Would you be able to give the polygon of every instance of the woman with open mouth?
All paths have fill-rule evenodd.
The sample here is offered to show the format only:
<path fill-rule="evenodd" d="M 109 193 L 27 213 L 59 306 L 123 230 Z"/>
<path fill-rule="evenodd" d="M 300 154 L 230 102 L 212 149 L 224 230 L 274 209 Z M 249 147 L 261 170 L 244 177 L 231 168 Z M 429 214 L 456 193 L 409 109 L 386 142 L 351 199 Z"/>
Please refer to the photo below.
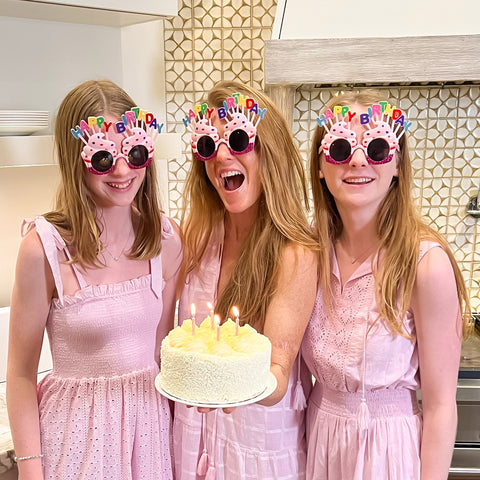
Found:
<path fill-rule="evenodd" d="M 313 305 L 316 287 L 316 243 L 305 215 L 307 197 L 302 162 L 284 119 L 269 98 L 257 90 L 235 82 L 223 82 L 212 88 L 203 106 L 191 111 L 189 122 L 193 160 L 186 182 L 185 209 L 182 224 L 184 243 L 184 285 L 179 304 L 179 323 L 190 317 L 189 308 L 193 302 L 198 307 L 196 318 L 199 323 L 209 314 L 208 302 L 212 302 L 214 311 L 225 321 L 233 305 L 238 306 L 243 324 L 249 324 L 268 337 L 272 344 L 271 370 L 277 381 L 277 389 L 261 402 L 230 409 L 196 409 L 177 403 L 175 407 L 174 435 L 175 470 L 177 479 L 215 478 L 220 479 L 305 479 L 306 450 L 304 412 L 305 400 L 303 388 L 308 389 L 309 379 L 296 357 Z"/>

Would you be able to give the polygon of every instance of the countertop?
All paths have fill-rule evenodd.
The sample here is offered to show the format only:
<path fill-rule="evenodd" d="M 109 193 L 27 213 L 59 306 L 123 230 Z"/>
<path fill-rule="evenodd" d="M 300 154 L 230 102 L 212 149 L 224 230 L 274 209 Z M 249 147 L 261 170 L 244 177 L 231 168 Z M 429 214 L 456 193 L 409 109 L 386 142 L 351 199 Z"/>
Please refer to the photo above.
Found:
<path fill-rule="evenodd" d="M 477 371 L 480 377 L 480 335 L 478 332 L 474 332 L 468 339 L 463 342 L 462 347 L 461 357 L 460 364 L 460 374 L 463 372 L 473 372 Z"/>
<path fill-rule="evenodd" d="M 0 385 L 0 475 L 14 467 L 13 456 L 13 447 L 6 406 L 6 385 L 3 381 Z"/>

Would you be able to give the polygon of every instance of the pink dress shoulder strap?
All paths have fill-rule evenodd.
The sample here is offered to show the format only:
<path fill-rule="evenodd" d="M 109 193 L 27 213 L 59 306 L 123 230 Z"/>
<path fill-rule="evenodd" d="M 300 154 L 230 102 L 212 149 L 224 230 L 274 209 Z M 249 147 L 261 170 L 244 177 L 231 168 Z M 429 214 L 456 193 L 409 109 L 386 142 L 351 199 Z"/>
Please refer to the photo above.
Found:
<path fill-rule="evenodd" d="M 420 242 L 418 263 L 419 262 L 420 262 L 427 252 L 433 248 L 438 247 L 442 248 L 442 247 L 438 242 L 430 240 L 424 240 Z"/>
<path fill-rule="evenodd" d="M 54 278 L 55 285 L 61 305 L 64 305 L 63 285 L 61 278 L 59 261 L 58 256 L 58 251 L 63 250 L 69 260 L 72 258 L 65 241 L 55 227 L 42 216 L 38 216 L 34 219 L 26 219 L 22 221 L 21 232 L 23 238 L 31 229 L 35 227 L 42 243 L 43 248 Z M 81 289 L 87 286 L 87 283 L 75 264 L 71 264 Z"/>

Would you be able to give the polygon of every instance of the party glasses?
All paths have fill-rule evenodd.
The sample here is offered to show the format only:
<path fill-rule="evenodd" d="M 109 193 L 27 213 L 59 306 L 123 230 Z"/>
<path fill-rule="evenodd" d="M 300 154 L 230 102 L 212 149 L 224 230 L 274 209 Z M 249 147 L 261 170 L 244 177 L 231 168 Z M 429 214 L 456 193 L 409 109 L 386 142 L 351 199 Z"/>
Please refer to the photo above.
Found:
<path fill-rule="evenodd" d="M 135 169 L 144 168 L 151 164 L 153 158 L 154 146 L 153 139 L 143 128 L 137 127 L 130 127 L 126 138 L 122 140 L 121 148 L 121 152 L 118 153 L 114 142 L 110 141 L 103 132 L 94 133 L 89 137 L 88 142 L 81 137 L 85 144 L 81 153 L 82 158 L 90 173 L 102 175 L 110 173 L 114 168 L 116 163 L 119 158 L 124 158 L 131 169 Z"/>
<path fill-rule="evenodd" d="M 192 136 L 197 135 L 196 140 L 192 139 L 192 146 L 195 157 L 201 161 L 206 161 L 216 156 L 219 147 L 222 143 L 226 145 L 232 155 L 241 154 L 245 154 L 249 152 L 253 149 L 256 136 L 256 131 L 250 134 L 244 129 L 240 127 L 232 130 L 227 130 L 228 123 L 225 127 L 224 139 L 219 137 L 217 129 L 207 123 L 208 121 L 204 119 L 197 122 L 200 132 L 206 125 L 210 133 L 202 134 L 192 134 Z"/>
<path fill-rule="evenodd" d="M 364 152 L 367 162 L 370 164 L 378 165 L 390 162 L 398 145 L 398 139 L 395 132 L 387 122 L 383 121 L 376 121 L 372 120 L 373 125 L 364 133 L 362 144 L 357 143 L 356 133 L 350 129 L 350 122 L 340 121 L 336 122 L 328 131 L 321 143 L 319 154 L 323 150 L 327 162 L 333 164 L 344 164 L 350 162 L 353 155 L 356 150 L 360 149 Z"/>
<path fill-rule="evenodd" d="M 206 161 L 216 156 L 219 148 L 222 143 L 226 145 L 232 155 L 238 155 L 245 154 L 253 150 L 256 138 L 256 128 L 259 122 L 262 118 L 267 109 L 264 109 L 254 124 L 254 117 L 261 112 L 258 105 L 253 99 L 248 99 L 245 105 L 239 105 L 232 96 L 226 100 L 225 105 L 230 105 L 228 109 L 226 107 L 222 107 L 217 110 L 217 115 L 218 119 L 222 119 L 226 122 L 224 128 L 223 138 L 220 138 L 217 128 L 211 125 L 213 108 L 211 111 L 205 104 L 205 110 L 210 113 L 203 117 L 199 113 L 199 120 L 195 115 L 188 127 L 191 132 L 191 146 L 196 159 L 202 161 Z"/>
<path fill-rule="evenodd" d="M 333 164 L 341 164 L 348 163 L 357 149 L 363 150 L 365 154 L 368 163 L 373 164 L 381 164 L 390 162 L 393 158 L 393 154 L 390 154 L 390 145 L 385 139 L 381 138 L 372 139 L 366 148 L 362 145 L 354 145 L 352 146 L 348 140 L 340 138 L 335 140 L 330 144 L 328 145 L 326 153 L 326 161 Z"/>
<path fill-rule="evenodd" d="M 80 139 L 85 145 L 81 152 L 81 156 L 89 172 L 100 175 L 107 174 L 114 170 L 118 158 L 123 158 L 131 169 L 145 168 L 152 163 L 155 139 L 165 125 L 159 122 L 151 112 L 135 107 L 121 115 L 121 119 L 111 122 L 103 116 L 89 116 L 87 120 L 81 120 L 79 124 L 70 130 L 75 139 Z M 120 134 L 121 142 L 120 152 L 118 152 L 115 143 L 108 138 L 108 132 Z"/>

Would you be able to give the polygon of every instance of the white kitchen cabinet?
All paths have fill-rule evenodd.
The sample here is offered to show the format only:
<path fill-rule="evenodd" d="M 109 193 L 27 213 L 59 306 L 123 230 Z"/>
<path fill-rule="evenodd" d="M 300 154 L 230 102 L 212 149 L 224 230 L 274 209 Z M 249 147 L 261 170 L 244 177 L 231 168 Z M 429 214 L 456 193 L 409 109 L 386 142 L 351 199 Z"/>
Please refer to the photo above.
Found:
<path fill-rule="evenodd" d="M 26 18 L 42 20 L 120 27 L 160 19 L 158 18 L 175 16 L 178 12 L 177 0 L 137 0 L 133 2 L 129 0 L 0 0 L 0 16 Z"/>
<path fill-rule="evenodd" d="M 0 169 L 4 167 L 13 167 L 41 165 L 54 165 L 57 163 L 53 135 L 43 135 L 35 136 L 8 136 L 0 137 Z"/>
<path fill-rule="evenodd" d="M 31 166 L 54 165 L 58 164 L 53 135 L 28 135 L 24 136 L 0 136 L 0 173 L 2 168 L 9 167 L 26 167 Z M 162 133 L 156 137 L 155 144 L 155 157 L 157 161 L 164 160 L 180 159 L 182 154 L 182 141 L 181 134 L 177 133 Z M 168 172 L 166 171 L 161 173 L 168 177 Z"/>

